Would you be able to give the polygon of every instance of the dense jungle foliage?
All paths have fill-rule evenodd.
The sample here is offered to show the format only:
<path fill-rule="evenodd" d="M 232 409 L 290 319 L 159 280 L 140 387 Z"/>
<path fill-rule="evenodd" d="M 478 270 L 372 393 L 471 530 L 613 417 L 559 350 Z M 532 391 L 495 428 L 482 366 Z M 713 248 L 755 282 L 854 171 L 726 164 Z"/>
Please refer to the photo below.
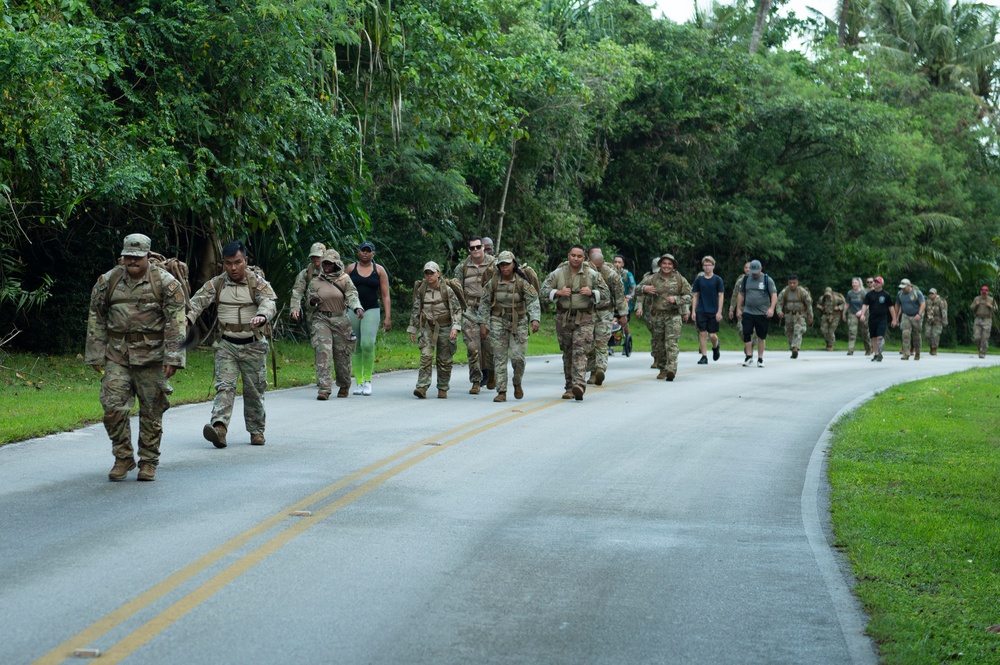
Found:
<path fill-rule="evenodd" d="M 397 307 L 428 258 L 451 267 L 464 256 L 464 238 L 484 234 L 541 270 L 555 266 L 576 241 L 620 252 L 640 276 L 655 255 L 670 250 L 692 279 L 704 254 L 714 254 L 728 283 L 753 256 L 780 282 L 792 272 L 816 292 L 827 284 L 846 292 L 853 274 L 884 274 L 889 282 L 906 277 L 951 299 L 952 336 L 968 337 L 967 307 L 981 283 L 994 284 L 1000 222 L 999 19 L 995 7 L 947 0 L 842 0 L 837 16 L 779 17 L 782 0 L 737 0 L 699 13 L 684 26 L 653 17 L 650 9 L 632 0 L 1 0 L 0 34 L 0 338 L 22 330 L 9 344 L 30 350 L 80 350 L 90 287 L 116 260 L 124 234 L 143 231 L 154 238 L 154 251 L 187 260 L 196 286 L 216 271 L 218 247 L 233 237 L 246 239 L 283 301 L 312 241 L 324 241 L 351 257 L 362 238 L 372 240 L 393 277 Z M 808 55 L 785 47 L 792 35 L 809 44 Z"/>

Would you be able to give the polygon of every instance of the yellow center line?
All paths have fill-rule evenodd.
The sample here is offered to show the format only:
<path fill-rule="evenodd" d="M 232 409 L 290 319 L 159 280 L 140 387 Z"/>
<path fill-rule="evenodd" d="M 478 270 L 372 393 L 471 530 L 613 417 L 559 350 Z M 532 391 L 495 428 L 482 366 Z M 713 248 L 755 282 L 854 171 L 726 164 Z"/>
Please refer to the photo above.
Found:
<path fill-rule="evenodd" d="M 497 426 L 553 406 L 561 401 L 542 398 L 527 403 L 503 418 L 504 411 L 487 415 L 442 432 L 437 436 L 424 439 L 361 469 L 287 507 L 207 553 L 75 635 L 35 661 L 32 665 L 55 665 L 64 661 L 76 649 L 90 644 L 161 598 L 175 590 L 220 560 L 238 550 L 287 519 L 289 513 L 306 508 L 384 467 L 411 455 L 431 443 L 439 444 L 367 482 L 314 515 L 328 516 L 345 505 L 363 496 L 380 484 L 417 463 L 459 442 Z M 257 552 L 267 552 L 238 572 L 231 580 L 303 531 L 319 520 L 306 520 L 297 523 L 243 558 L 226 571 L 237 567 Z M 463 435 L 450 440 L 446 437 L 467 430 Z M 163 613 L 161 617 L 181 604 L 182 600 Z M 189 610 L 184 610 L 169 622 L 172 623 Z M 227 571 L 200 587 L 204 588 Z M 279 538 L 285 533 L 291 533 L 286 539 Z M 101 662 L 116 662 L 103 657 Z M 441 443 L 434 439 L 445 439 L 448 443 Z M 145 625 L 132 635 L 143 631 Z M 153 632 L 143 643 L 152 637 Z"/>

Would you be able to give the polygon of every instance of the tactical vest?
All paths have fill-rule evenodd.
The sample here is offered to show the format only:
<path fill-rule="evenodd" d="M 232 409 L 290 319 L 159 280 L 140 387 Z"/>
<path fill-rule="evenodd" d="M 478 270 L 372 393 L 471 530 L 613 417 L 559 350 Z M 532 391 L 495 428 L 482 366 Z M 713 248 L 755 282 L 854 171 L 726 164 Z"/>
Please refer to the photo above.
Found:
<path fill-rule="evenodd" d="M 786 287 L 783 291 L 782 298 L 782 308 L 785 313 L 792 314 L 798 314 L 805 313 L 806 307 L 805 291 L 803 286 L 799 286 L 794 291 Z M 794 295 L 794 301 L 789 298 Z"/>
<path fill-rule="evenodd" d="M 681 308 L 681 304 L 676 301 L 682 290 L 682 284 L 680 275 L 675 270 L 670 278 L 665 278 L 660 271 L 651 279 L 650 285 L 657 289 L 657 293 L 653 298 L 652 308 L 655 312 L 670 314 L 676 314 L 680 312 Z M 675 303 L 669 303 L 667 300 L 667 296 L 675 296 Z"/>
<path fill-rule="evenodd" d="M 582 266 L 579 272 L 574 276 L 567 265 L 557 273 L 555 281 L 555 289 L 560 290 L 568 285 L 571 290 L 571 296 L 559 296 L 556 301 L 557 309 L 561 311 L 582 312 L 592 312 L 595 304 L 592 296 L 587 296 L 580 293 L 580 289 L 585 287 L 592 288 L 590 273 L 586 266 Z"/>
<path fill-rule="evenodd" d="M 266 332 L 260 328 L 253 326 L 250 322 L 255 316 L 258 308 L 256 298 L 261 284 L 257 273 L 249 266 L 245 274 L 246 284 L 227 283 L 225 273 L 214 278 L 213 283 L 215 290 L 218 322 L 223 334 L 234 338 L 245 339 L 251 336 L 258 339 Z"/>

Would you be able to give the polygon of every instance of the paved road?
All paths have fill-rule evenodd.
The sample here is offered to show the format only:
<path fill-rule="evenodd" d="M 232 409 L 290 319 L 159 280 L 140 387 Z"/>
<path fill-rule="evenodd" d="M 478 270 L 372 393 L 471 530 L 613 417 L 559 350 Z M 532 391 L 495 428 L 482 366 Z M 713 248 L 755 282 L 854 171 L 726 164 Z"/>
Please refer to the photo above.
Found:
<path fill-rule="evenodd" d="M 589 391 L 584 402 L 563 401 L 559 358 L 529 358 L 525 400 L 494 405 L 492 395 L 468 396 L 464 368 L 457 369 L 449 400 L 412 398 L 413 371 L 376 377 L 374 396 L 317 402 L 312 388 L 269 393 L 267 446 L 250 448 L 239 425 L 232 427 L 230 448 L 218 451 L 199 436 L 210 407 L 196 404 L 169 410 L 158 481 L 109 483 L 110 447 L 101 426 L 0 448 L 0 664 L 60 663 L 78 649 L 100 649 L 100 663 L 203 664 L 290 663 L 872 663 L 876 659 L 843 567 L 827 543 L 823 467 L 826 427 L 843 408 L 891 384 L 987 364 L 969 355 L 943 355 L 905 363 L 890 353 L 882 364 L 840 354 L 805 353 L 795 362 L 772 350 L 765 369 L 743 368 L 735 351 L 705 368 L 683 353 L 677 382 L 655 382 L 647 354 L 613 357 L 607 386 Z"/>

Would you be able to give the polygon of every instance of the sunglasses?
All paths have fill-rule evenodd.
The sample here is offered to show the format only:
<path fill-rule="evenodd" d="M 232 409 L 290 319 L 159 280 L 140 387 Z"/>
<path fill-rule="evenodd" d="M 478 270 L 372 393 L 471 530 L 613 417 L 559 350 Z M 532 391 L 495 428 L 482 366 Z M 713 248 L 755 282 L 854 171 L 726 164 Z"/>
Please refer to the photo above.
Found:
<path fill-rule="evenodd" d="M 483 247 L 483 245 L 479 244 L 481 245 L 472 246 L 470 245 L 469 247 L 470 251 L 473 251 L 484 248 Z"/>

